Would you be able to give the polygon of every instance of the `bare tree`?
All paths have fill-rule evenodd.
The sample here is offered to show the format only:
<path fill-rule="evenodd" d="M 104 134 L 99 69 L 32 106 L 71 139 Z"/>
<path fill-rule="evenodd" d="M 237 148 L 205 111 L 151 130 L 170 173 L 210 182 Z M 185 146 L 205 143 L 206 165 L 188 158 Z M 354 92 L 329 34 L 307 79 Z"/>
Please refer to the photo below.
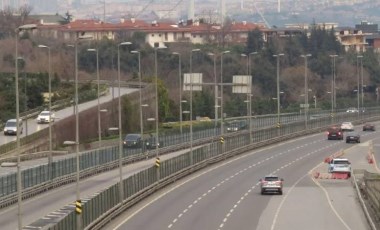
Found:
<path fill-rule="evenodd" d="M 7 8 L 2 11 L 0 11 L 0 24 L 2 25 L 0 28 L 0 39 L 9 37 L 13 37 L 15 34 L 15 29 L 21 25 L 28 23 L 29 23 L 29 21 L 28 17 L 33 7 L 29 6 L 23 6 L 16 10 L 11 8 Z"/>

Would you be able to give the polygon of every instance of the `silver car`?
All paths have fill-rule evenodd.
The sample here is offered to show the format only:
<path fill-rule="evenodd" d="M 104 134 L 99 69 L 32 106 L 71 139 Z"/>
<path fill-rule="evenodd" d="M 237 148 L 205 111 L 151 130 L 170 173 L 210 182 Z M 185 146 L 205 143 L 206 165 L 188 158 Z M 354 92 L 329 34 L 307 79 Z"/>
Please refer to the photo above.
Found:
<path fill-rule="evenodd" d="M 268 192 L 278 192 L 281 196 L 283 192 L 283 179 L 278 177 L 277 175 L 268 175 L 261 179 L 260 178 L 261 193 L 262 195 Z"/>

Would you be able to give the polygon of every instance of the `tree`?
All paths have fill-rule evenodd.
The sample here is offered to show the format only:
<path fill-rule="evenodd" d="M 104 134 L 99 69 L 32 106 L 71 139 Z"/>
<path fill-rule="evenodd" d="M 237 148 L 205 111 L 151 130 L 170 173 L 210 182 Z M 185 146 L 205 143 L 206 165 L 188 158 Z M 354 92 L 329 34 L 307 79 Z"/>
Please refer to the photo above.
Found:
<path fill-rule="evenodd" d="M 255 29 L 255 30 L 248 32 L 248 34 L 246 46 L 246 53 L 257 52 L 263 49 L 264 45 L 264 41 L 262 32 L 258 29 Z"/>

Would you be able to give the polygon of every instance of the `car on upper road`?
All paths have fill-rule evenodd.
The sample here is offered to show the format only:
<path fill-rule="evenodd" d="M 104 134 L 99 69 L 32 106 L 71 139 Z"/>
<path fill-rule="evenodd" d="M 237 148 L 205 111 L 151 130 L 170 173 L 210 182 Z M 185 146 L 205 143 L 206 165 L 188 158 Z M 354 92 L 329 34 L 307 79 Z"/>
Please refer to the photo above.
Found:
<path fill-rule="evenodd" d="M 339 127 L 335 126 L 331 126 L 333 127 L 328 128 L 327 133 L 327 139 L 330 140 L 343 140 L 344 136 L 343 135 L 343 130 Z"/>
<path fill-rule="evenodd" d="M 37 120 L 36 118 L 38 124 L 48 123 L 56 121 L 55 120 L 55 114 L 51 112 L 46 110 L 47 111 L 43 111 L 37 116 Z"/>
<path fill-rule="evenodd" d="M 261 193 L 262 195 L 268 192 L 278 192 L 281 196 L 283 193 L 283 182 L 284 180 L 276 175 L 268 175 L 261 179 L 260 178 Z"/>
<path fill-rule="evenodd" d="M 370 123 L 367 123 L 363 125 L 363 131 L 375 131 L 376 130 L 375 125 Z"/>
<path fill-rule="evenodd" d="M 348 132 L 346 135 L 346 143 L 357 142 L 355 143 L 360 143 L 360 134 L 356 132 Z"/>
<path fill-rule="evenodd" d="M 160 141 L 157 142 L 155 137 L 153 136 L 150 137 L 145 140 L 145 145 L 147 149 L 156 149 L 157 145 L 159 147 L 157 148 L 163 147 L 163 143 Z"/>
<path fill-rule="evenodd" d="M 341 125 L 341 129 L 344 131 L 354 131 L 354 127 L 352 123 L 353 122 L 343 122 Z"/>
<path fill-rule="evenodd" d="M 127 134 L 124 139 L 123 143 L 123 147 L 128 148 L 141 148 L 143 140 L 142 142 L 141 134 Z"/>
<path fill-rule="evenodd" d="M 239 131 L 245 129 L 249 128 L 248 127 L 248 125 L 247 121 L 243 120 L 236 120 L 229 122 L 227 125 L 227 132 L 234 132 Z"/>
<path fill-rule="evenodd" d="M 358 109 L 354 107 L 349 107 L 351 108 L 348 108 L 346 112 L 349 113 L 356 113 L 360 111 Z"/>
<path fill-rule="evenodd" d="M 9 119 L 6 123 L 3 131 L 5 136 L 6 135 L 17 135 L 17 132 L 18 130 L 21 135 L 23 131 L 23 123 L 21 119 L 19 120 L 18 125 L 18 129 L 17 126 L 17 120 L 15 119 Z"/>

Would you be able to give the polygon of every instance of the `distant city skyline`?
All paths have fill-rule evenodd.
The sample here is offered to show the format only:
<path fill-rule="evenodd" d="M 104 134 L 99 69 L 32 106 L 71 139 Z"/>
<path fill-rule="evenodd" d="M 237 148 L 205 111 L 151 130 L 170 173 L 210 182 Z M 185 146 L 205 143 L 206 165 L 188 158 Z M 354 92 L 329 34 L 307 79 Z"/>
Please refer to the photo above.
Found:
<path fill-rule="evenodd" d="M 243 20 L 264 23 L 268 26 L 276 25 L 279 26 L 290 23 L 310 23 L 314 20 L 321 22 L 335 22 L 347 26 L 356 24 L 363 20 L 375 23 L 380 23 L 380 12 L 376 11 L 380 6 L 380 1 L 368 0 L 281 0 L 280 6 L 277 0 L 224 0 L 227 6 L 225 15 L 234 20 Z M 15 9 L 25 5 L 31 6 L 32 10 L 31 14 L 59 14 L 63 15 L 68 11 L 76 19 L 96 19 L 110 21 L 134 17 L 145 19 L 147 14 L 155 14 L 158 18 L 156 19 L 165 18 L 175 20 L 187 19 L 189 12 L 189 0 L 105 0 L 105 5 L 102 0 L 1 0 L 2 11 L 9 8 Z M 213 18 L 218 14 L 221 9 L 219 4 L 220 0 L 195 0 L 194 14 L 195 18 L 213 14 Z"/>

